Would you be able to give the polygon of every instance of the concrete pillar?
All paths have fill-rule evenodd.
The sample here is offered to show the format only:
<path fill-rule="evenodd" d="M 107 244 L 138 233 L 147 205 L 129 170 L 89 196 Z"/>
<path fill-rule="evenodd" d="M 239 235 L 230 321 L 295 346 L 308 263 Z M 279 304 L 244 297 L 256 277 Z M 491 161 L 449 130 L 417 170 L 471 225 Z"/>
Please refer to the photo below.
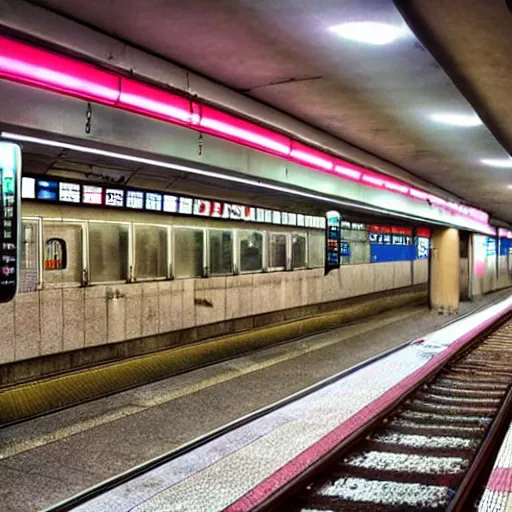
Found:
<path fill-rule="evenodd" d="M 431 244 L 431 258 L 429 278 L 430 296 L 430 308 L 440 313 L 444 313 L 453 314 L 458 312 L 460 292 L 460 264 L 459 231 L 454 228 L 442 228 L 434 230 Z"/>

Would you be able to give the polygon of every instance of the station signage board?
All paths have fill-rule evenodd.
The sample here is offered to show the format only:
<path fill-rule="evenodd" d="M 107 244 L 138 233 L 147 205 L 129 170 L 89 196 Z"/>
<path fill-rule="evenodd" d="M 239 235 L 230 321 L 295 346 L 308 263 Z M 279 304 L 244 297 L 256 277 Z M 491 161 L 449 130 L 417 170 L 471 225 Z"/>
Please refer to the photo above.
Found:
<path fill-rule="evenodd" d="M 20 234 L 20 188 L 21 166 L 21 151 L 19 145 L 0 141 L 0 272 L 0 302 L 9 302 L 16 294 L 18 283 L 20 248 L 19 242 Z M 35 194 L 35 190 L 30 190 L 30 194 Z"/>
<path fill-rule="evenodd" d="M 290 212 L 286 212 L 250 206 L 205 199 L 158 193 L 158 192 L 127 189 L 120 187 L 112 188 L 74 182 L 53 177 L 40 178 L 23 176 L 21 187 L 21 199 L 34 200 L 71 204 L 77 204 L 141 210 L 181 215 L 205 217 L 228 220 L 302 227 L 323 230 L 326 225 L 326 218 Z"/>
<path fill-rule="evenodd" d="M 327 222 L 326 223 L 326 240 L 325 263 L 325 270 L 324 275 L 326 275 L 332 270 L 339 269 L 341 256 L 341 215 L 336 211 L 329 211 L 326 215 Z"/>

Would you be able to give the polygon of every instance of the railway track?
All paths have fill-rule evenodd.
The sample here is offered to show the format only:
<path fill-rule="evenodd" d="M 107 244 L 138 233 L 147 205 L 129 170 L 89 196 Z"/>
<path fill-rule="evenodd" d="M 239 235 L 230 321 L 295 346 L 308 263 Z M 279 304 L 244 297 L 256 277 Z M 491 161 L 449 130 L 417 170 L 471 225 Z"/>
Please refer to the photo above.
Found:
<path fill-rule="evenodd" d="M 450 362 L 431 380 L 420 387 L 393 411 L 352 443 L 345 452 L 338 452 L 335 458 L 324 462 L 320 469 L 301 477 L 275 500 L 271 500 L 262 508 L 273 509 L 286 503 L 286 511 L 370 511 L 374 512 L 409 511 L 470 511 L 473 507 L 471 494 L 483 468 L 492 458 L 492 451 L 500 445 L 499 434 L 511 409 L 512 359 L 512 322 L 510 320 L 486 338 Z"/>

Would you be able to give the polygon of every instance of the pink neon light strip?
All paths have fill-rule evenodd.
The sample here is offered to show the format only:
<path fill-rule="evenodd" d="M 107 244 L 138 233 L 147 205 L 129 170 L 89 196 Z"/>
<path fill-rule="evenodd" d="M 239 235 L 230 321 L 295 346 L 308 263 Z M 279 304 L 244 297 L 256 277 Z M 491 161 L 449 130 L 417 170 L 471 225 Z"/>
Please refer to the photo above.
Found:
<path fill-rule="evenodd" d="M 290 155 L 291 159 L 301 163 L 305 163 L 311 166 L 329 171 L 333 169 L 334 165 L 332 159 L 328 158 L 328 155 L 319 151 L 315 150 L 293 140 L 292 143 Z"/>
<path fill-rule="evenodd" d="M 130 79 L 122 79 L 121 88 L 118 104 L 122 108 L 167 121 L 183 123 L 189 125 L 192 121 L 191 103 L 187 99 L 135 81 Z"/>
<path fill-rule="evenodd" d="M 116 103 L 119 97 L 120 89 L 120 78 L 112 74 L 103 71 L 93 66 L 42 50 L 22 44 L 6 38 L 0 37 L 0 76 L 8 79 L 53 91 L 112 105 Z"/>
<path fill-rule="evenodd" d="M 362 173 L 361 171 L 354 169 L 347 167 L 349 166 L 343 165 L 335 165 L 334 169 L 336 173 L 341 175 L 345 177 L 346 178 L 353 180 L 358 181 L 361 179 Z"/>
<path fill-rule="evenodd" d="M 289 156 L 291 142 L 289 138 L 235 117 L 216 110 L 209 107 L 202 107 L 200 117 L 200 127 L 205 131 L 213 134 L 220 135 L 234 142 L 245 144 L 258 149 L 267 150 L 282 156 Z"/>
<path fill-rule="evenodd" d="M 460 215 L 474 219 L 484 224 L 488 223 L 489 216 L 486 212 L 454 203 L 411 187 L 406 183 L 390 179 L 343 161 L 337 161 L 329 155 L 267 129 L 209 107 L 201 107 L 185 98 L 103 70 L 82 62 L 0 36 L 0 77 L 52 91 L 113 106 L 173 123 L 184 125 L 192 129 L 204 131 L 221 138 L 280 156 L 316 169 L 333 173 L 353 181 L 361 181 L 369 186 L 382 188 L 395 193 L 408 194 L 415 199 L 430 202 L 438 207 L 456 212 Z"/>

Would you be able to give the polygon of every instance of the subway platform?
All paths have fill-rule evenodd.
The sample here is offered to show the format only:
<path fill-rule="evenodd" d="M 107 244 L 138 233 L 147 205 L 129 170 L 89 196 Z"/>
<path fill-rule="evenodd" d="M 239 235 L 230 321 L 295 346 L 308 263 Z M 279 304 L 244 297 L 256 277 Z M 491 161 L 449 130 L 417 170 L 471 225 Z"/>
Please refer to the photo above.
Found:
<path fill-rule="evenodd" d="M 453 324 L 454 317 L 434 316 L 422 307 L 411 307 L 385 313 L 368 320 L 248 355 L 5 428 L 1 430 L 0 466 L 3 478 L 0 499 L 4 511 L 44 509 L 165 453 L 175 451 L 194 440 L 239 418 L 271 404 L 378 354 L 419 338 L 449 323 L 443 335 L 444 344 L 449 341 L 445 334 L 456 338 L 462 324 L 470 329 L 476 320 L 474 315 Z M 253 505 L 245 501 L 268 491 L 268 478 L 284 467 L 303 467 L 290 465 L 302 453 L 308 453 L 328 431 L 346 435 L 346 421 L 360 410 L 369 412 L 368 405 L 421 369 L 433 355 L 418 345 L 399 350 L 323 389 L 319 395 L 310 394 L 301 400 L 279 409 L 171 462 L 148 474 L 140 481 L 134 480 L 103 495 L 83 506 L 84 510 L 218 510 L 231 506 L 236 510 L 249 510 Z M 461 314 L 465 315 L 507 298 L 511 292 L 503 291 L 461 305 Z M 476 321 L 491 313 L 486 309 L 479 312 Z M 509 300 L 493 307 L 508 307 Z M 358 421 L 366 420 L 363 413 Z"/>

